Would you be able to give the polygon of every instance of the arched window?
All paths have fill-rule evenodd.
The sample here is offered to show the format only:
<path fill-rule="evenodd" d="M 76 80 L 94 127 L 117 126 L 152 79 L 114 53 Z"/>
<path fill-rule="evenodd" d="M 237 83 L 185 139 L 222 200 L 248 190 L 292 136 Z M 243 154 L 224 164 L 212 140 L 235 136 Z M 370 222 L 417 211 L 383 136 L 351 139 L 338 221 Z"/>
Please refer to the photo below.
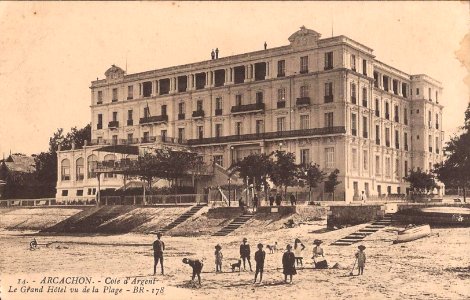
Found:
<path fill-rule="evenodd" d="M 66 181 L 66 180 L 70 180 L 70 161 L 67 159 L 63 159 L 61 163 L 61 180 Z"/>
<path fill-rule="evenodd" d="M 96 178 L 96 173 L 94 172 L 94 168 L 97 161 L 97 156 L 93 154 L 93 155 L 88 156 L 87 161 L 87 178 Z"/>
<path fill-rule="evenodd" d="M 78 158 L 76 161 L 76 180 L 78 181 L 82 181 L 84 178 L 84 159 L 82 158 Z"/>

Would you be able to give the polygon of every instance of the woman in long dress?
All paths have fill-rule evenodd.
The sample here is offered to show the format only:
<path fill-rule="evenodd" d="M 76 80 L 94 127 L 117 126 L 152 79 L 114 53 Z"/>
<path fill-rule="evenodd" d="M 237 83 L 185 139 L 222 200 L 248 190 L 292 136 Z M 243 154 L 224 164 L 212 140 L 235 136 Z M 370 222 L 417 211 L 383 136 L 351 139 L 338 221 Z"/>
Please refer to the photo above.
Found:
<path fill-rule="evenodd" d="M 295 256 L 293 252 L 291 252 L 292 247 L 289 243 L 286 248 L 286 252 L 283 255 L 282 259 L 283 269 L 283 273 L 285 276 L 285 281 L 287 284 L 287 277 L 289 274 L 290 278 L 290 282 L 292 285 L 292 281 L 293 275 L 298 274 L 296 273 L 295 264 Z"/>
<path fill-rule="evenodd" d="M 313 259 L 315 264 L 315 268 L 321 269 L 326 268 L 327 268 L 327 263 L 324 257 L 324 253 L 323 249 L 320 245 L 322 244 L 322 241 L 317 239 L 312 243 L 316 246 L 313 249 L 313 255 L 312 259 Z"/>

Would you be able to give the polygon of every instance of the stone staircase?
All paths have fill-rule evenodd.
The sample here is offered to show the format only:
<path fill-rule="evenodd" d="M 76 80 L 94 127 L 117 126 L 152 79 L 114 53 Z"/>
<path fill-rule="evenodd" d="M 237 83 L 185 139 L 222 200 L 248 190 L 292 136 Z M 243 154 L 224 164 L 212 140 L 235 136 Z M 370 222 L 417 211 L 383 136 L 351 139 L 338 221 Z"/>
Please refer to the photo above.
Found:
<path fill-rule="evenodd" d="M 244 214 L 234 219 L 234 220 L 214 234 L 211 235 L 213 236 L 225 236 L 229 234 L 235 230 L 243 225 L 254 216 L 254 213 L 244 213 Z"/>
<path fill-rule="evenodd" d="M 379 230 L 391 225 L 392 221 L 392 214 L 385 214 L 384 218 L 378 221 L 374 222 L 359 230 L 353 233 L 352 233 L 345 237 L 338 240 L 331 244 L 335 246 L 348 246 L 363 240 L 366 237 L 378 231 Z"/>
<path fill-rule="evenodd" d="M 198 204 L 192 207 L 192 208 L 181 215 L 176 219 L 172 222 L 160 230 L 156 231 L 159 232 L 164 233 L 172 229 L 180 224 L 184 222 L 191 217 L 196 214 L 199 210 L 203 208 L 207 204 Z"/>

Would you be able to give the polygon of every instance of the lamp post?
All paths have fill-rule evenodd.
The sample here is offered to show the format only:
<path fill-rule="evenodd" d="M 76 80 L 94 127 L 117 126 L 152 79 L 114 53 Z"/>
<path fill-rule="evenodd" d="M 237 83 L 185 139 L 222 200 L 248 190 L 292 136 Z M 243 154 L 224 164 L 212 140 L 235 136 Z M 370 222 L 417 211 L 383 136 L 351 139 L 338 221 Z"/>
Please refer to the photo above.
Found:
<path fill-rule="evenodd" d="M 229 207 L 231 207 L 231 177 L 229 177 L 228 180 L 228 189 L 229 195 L 228 197 Z"/>

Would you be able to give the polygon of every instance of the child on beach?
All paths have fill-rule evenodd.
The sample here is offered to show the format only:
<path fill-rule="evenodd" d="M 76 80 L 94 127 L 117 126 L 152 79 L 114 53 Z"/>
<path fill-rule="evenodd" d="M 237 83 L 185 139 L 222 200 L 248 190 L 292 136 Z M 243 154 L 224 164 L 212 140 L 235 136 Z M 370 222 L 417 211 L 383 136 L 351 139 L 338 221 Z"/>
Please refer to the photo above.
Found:
<path fill-rule="evenodd" d="M 185 258 L 181 261 L 185 264 L 187 264 L 191 266 L 193 270 L 192 277 L 193 282 L 197 274 L 199 285 L 201 285 L 201 279 L 200 275 L 202 270 L 203 264 L 202 262 L 196 259 L 195 260 L 186 258 Z"/>
<path fill-rule="evenodd" d="M 357 261 L 358 271 L 358 275 L 362 275 L 363 273 L 366 260 L 366 256 L 364 251 L 366 248 L 365 246 L 361 245 L 359 246 L 358 247 L 359 251 L 355 254 Z"/>
<path fill-rule="evenodd" d="M 298 274 L 296 273 L 295 264 L 295 256 L 293 252 L 291 252 L 292 247 L 289 243 L 286 247 L 286 251 L 283 255 L 282 260 L 283 268 L 283 272 L 285 276 L 285 283 L 287 283 L 287 277 L 289 274 L 290 278 L 290 282 L 292 285 L 292 281 L 293 275 Z"/>
<path fill-rule="evenodd" d="M 221 251 L 222 248 L 219 243 L 215 247 L 215 256 L 216 272 L 222 272 L 222 263 L 223 255 Z"/>
<path fill-rule="evenodd" d="M 260 274 L 260 278 L 259 283 L 261 283 L 263 274 L 265 257 L 266 255 L 265 251 L 263 251 L 263 246 L 260 242 L 257 246 L 259 250 L 255 252 L 255 257 L 256 267 L 254 283 L 256 283 L 258 273 Z"/>
<path fill-rule="evenodd" d="M 302 252 L 305 248 L 305 245 L 299 240 L 301 239 L 296 238 L 294 242 L 294 253 L 297 266 L 299 266 L 299 263 L 302 267 L 303 265 L 303 257 Z"/>

